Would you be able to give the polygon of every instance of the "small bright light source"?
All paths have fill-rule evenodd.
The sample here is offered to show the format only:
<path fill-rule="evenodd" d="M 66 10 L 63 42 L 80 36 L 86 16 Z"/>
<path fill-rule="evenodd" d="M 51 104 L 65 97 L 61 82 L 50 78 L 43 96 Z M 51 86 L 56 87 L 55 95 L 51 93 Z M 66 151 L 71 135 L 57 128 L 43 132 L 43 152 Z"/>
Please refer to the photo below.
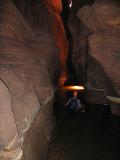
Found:
<path fill-rule="evenodd" d="M 84 90 L 85 89 L 84 86 L 64 86 L 65 89 L 70 90 Z"/>
<path fill-rule="evenodd" d="M 71 1 L 69 5 L 70 9 L 72 6 L 72 0 Z"/>

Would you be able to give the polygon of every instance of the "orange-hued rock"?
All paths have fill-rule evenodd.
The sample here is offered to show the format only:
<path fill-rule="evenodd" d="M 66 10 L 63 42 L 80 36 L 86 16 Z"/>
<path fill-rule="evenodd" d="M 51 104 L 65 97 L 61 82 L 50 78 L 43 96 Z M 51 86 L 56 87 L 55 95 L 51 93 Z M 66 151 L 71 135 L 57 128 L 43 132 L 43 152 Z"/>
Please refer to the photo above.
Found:
<path fill-rule="evenodd" d="M 60 15 L 62 11 L 62 7 L 61 0 L 46 0 L 45 3 L 47 6 L 49 14 L 51 24 L 51 28 L 56 44 L 59 49 L 60 56 L 61 68 L 61 74 L 60 78 L 62 78 L 62 84 L 63 82 L 64 84 L 63 79 L 65 80 L 67 76 L 67 71 L 66 62 L 68 51 L 68 42 L 66 37 L 64 28 L 61 16 Z"/>
<path fill-rule="evenodd" d="M 68 42 L 66 37 L 64 28 L 62 20 L 60 15 L 62 11 L 62 5 L 61 0 L 37 0 L 35 3 L 34 10 L 34 15 L 33 12 L 32 14 L 33 10 L 31 10 L 31 6 L 29 4 L 28 7 L 26 10 L 25 15 L 24 15 L 27 20 L 31 26 L 33 29 L 34 27 L 35 33 L 37 30 L 37 34 L 39 32 L 41 32 L 41 30 L 49 29 L 49 32 L 51 32 L 54 39 L 56 45 L 59 51 L 59 54 L 61 66 L 61 76 L 59 77 L 66 77 L 67 73 L 66 60 L 68 52 Z M 48 9 L 47 10 L 49 14 L 49 21 L 48 23 L 44 23 L 45 19 L 44 17 L 45 17 L 47 13 L 42 14 L 42 10 L 43 10 L 40 6 L 40 1 L 41 1 L 44 3 L 44 7 Z M 25 5 L 25 1 L 23 0 L 19 1 L 17 0 L 13 0 L 15 1 L 17 6 L 21 11 L 23 13 L 24 13 Z"/>
<path fill-rule="evenodd" d="M 50 10 L 54 10 L 53 11 L 58 13 L 59 15 L 62 11 L 62 5 L 61 0 L 46 0 L 44 1 L 47 6 Z"/>

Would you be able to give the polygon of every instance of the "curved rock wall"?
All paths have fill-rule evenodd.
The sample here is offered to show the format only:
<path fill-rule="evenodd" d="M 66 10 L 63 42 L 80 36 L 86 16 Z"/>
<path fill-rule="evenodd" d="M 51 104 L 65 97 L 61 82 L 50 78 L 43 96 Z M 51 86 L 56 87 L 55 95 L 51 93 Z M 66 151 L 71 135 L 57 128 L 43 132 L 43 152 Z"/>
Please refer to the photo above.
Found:
<path fill-rule="evenodd" d="M 120 16 L 120 5 L 119 1 L 115 0 L 106 0 L 100 1 L 102 0 L 96 0 L 94 4 L 90 5 L 87 5 L 83 7 L 78 11 L 79 23 L 76 21 L 78 21 L 76 16 L 75 15 L 76 22 L 73 26 L 73 20 L 70 21 L 71 30 L 73 30 L 73 35 L 74 35 L 76 39 L 80 39 L 77 42 L 77 52 L 79 52 L 75 55 L 74 53 L 74 61 L 77 71 L 78 76 L 80 76 L 80 72 L 82 69 L 82 72 L 86 74 L 87 78 L 85 82 L 89 91 L 89 95 L 88 93 L 87 99 L 92 102 L 103 103 L 109 103 L 108 100 L 104 99 L 104 96 L 109 95 L 109 96 L 118 97 L 120 96 L 120 74 L 119 76 L 120 64 L 119 56 L 120 48 L 120 20 L 119 22 Z M 78 32 L 78 36 L 76 33 L 76 36 L 74 32 Z M 98 97 L 102 97 L 99 100 L 98 102 Z"/>
<path fill-rule="evenodd" d="M 59 73 L 59 54 L 51 34 L 48 26 L 49 22 L 47 10 L 45 6 L 41 1 L 38 5 L 42 8 L 41 13 L 45 16 L 42 22 L 43 17 L 41 17 L 42 25 L 47 27 L 41 28 L 35 33 L 28 24 L 11 0 L 1 0 L 0 3 L 0 159 L 3 160 L 34 160 L 45 160 L 47 155 L 48 147 L 48 143 L 50 139 L 50 134 L 52 130 L 53 126 L 53 116 L 52 107 L 53 103 L 54 93 L 53 83 L 57 80 Z"/>
<path fill-rule="evenodd" d="M 41 6 L 40 7 L 41 0 L 36 0 L 35 2 L 31 3 L 30 0 L 25 0 L 17 1 L 19 0 L 14 0 L 14 1 L 21 12 L 27 20 L 31 26 L 35 31 L 40 32 L 40 30 L 44 30 L 44 29 L 48 28 L 52 34 L 56 45 L 58 49 L 59 53 L 61 67 L 60 84 L 62 86 L 67 76 L 66 59 L 67 59 L 68 49 L 68 41 L 66 37 L 64 28 L 63 23 L 61 18 L 62 6 L 61 0 L 42 0 L 43 4 L 44 3 L 47 8 L 49 15 L 49 23 L 44 23 L 45 19 L 44 16 L 45 18 L 46 13 L 43 12 Z"/>
<path fill-rule="evenodd" d="M 61 74 L 60 79 L 61 77 L 61 83 L 65 82 L 64 81 L 62 82 L 63 78 L 65 80 L 67 77 L 67 69 L 66 65 L 68 50 L 68 40 L 67 40 L 63 24 L 61 16 L 60 17 L 62 10 L 62 4 L 60 0 L 55 0 L 49 1 L 51 0 L 46 0 L 45 3 L 48 8 L 49 14 L 51 25 L 52 32 L 54 36 L 57 47 L 58 45 L 60 55 L 61 69 Z"/>
<path fill-rule="evenodd" d="M 120 5 L 117 5 L 117 2 L 113 1 L 106 2 L 96 1 L 96 3 L 95 4 L 91 6 L 87 6 L 81 9 L 78 14 L 79 17 L 83 22 L 89 29 L 91 33 L 92 34 L 88 37 L 88 41 L 90 49 L 90 54 L 102 67 L 104 71 L 108 77 L 114 87 L 116 94 L 120 95 L 120 86 L 119 73 L 120 65 L 119 61 L 120 43 L 120 25 L 119 21 L 120 15 Z M 105 93 L 108 94 L 110 93 Z M 115 94 L 114 92 L 113 95 Z"/>

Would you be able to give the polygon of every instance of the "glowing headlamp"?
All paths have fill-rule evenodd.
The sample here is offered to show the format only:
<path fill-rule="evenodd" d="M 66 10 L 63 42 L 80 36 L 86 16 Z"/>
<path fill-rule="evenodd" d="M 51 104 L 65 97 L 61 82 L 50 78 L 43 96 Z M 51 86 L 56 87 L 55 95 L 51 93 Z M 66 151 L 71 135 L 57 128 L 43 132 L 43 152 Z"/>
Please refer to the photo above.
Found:
<path fill-rule="evenodd" d="M 79 91 L 80 90 L 84 90 L 85 89 L 84 86 L 64 86 L 65 89 L 70 90 L 74 90 L 72 91 L 76 90 Z"/>

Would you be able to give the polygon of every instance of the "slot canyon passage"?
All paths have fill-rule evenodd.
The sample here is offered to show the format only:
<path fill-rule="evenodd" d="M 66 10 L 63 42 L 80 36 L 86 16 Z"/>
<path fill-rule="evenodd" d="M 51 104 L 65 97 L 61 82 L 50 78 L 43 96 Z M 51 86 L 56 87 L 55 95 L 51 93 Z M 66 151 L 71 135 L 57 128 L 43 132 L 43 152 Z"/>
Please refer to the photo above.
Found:
<path fill-rule="evenodd" d="M 28 0 L 0 0 L 0 160 L 89 160 L 120 160 L 120 71 L 120 0 Z M 85 91 L 79 91 L 79 97 L 85 106 L 86 113 L 80 112 L 75 113 L 66 111 L 65 104 L 69 97 L 71 97 L 73 91 L 67 91 L 63 85 L 81 85 L 85 87 Z"/>

